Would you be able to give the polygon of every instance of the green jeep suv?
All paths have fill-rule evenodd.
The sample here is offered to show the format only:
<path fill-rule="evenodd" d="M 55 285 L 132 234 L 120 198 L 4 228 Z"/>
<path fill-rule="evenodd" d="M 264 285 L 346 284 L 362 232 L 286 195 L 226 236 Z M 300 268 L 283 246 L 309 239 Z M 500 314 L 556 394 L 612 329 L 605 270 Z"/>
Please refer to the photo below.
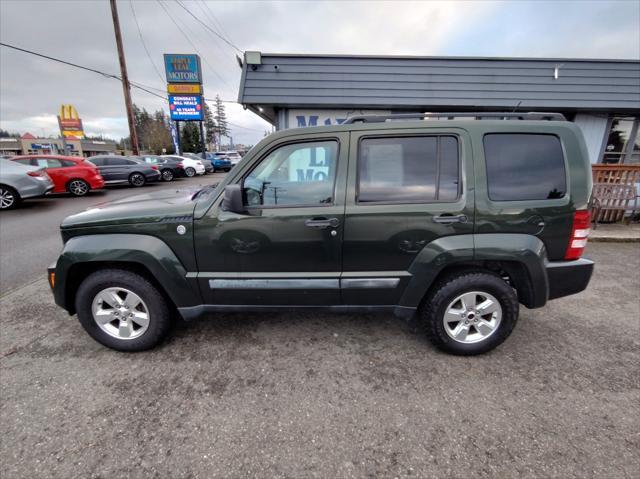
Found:
<path fill-rule="evenodd" d="M 78 318 L 88 333 L 103 345 L 122 351 L 140 351 L 157 345 L 167 334 L 174 316 L 189 320 L 210 313 L 240 311 L 328 310 L 337 312 L 382 311 L 417 320 L 430 340 L 439 348 L 455 354 L 469 355 L 487 352 L 507 339 L 517 322 L 520 303 L 528 308 L 542 308 L 548 300 L 577 293 L 587 288 L 594 262 L 581 257 L 589 233 L 590 167 L 584 140 L 577 126 L 557 114 L 484 114 L 476 120 L 458 114 L 355 117 L 338 126 L 291 129 L 268 136 L 252 149 L 221 183 L 195 191 L 167 191 L 127 198 L 93 208 L 65 219 L 60 227 L 65 249 L 48 272 L 56 303 Z M 428 116 L 463 116 L 438 122 Z"/>

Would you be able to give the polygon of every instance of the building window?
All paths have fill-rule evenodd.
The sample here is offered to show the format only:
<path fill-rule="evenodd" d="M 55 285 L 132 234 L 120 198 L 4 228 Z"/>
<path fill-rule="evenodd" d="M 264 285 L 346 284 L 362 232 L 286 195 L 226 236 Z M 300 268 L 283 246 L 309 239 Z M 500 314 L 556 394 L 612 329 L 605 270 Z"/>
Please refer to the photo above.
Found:
<path fill-rule="evenodd" d="M 616 116 L 611 119 L 609 130 L 607 137 L 602 159 L 602 163 L 609 164 L 640 164 L 640 136 L 639 132 L 640 121 L 640 117 L 628 117 Z"/>

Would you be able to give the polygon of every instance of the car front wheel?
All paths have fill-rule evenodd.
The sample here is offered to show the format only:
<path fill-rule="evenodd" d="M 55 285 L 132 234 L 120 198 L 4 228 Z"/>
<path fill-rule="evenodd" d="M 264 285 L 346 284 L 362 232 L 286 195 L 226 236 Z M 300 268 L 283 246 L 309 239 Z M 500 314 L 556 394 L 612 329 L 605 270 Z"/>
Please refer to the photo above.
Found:
<path fill-rule="evenodd" d="M 11 187 L 4 185 L 0 185 L 0 209 L 5 210 L 11 209 L 16 207 L 20 201 L 20 197 L 16 190 Z"/>
<path fill-rule="evenodd" d="M 485 353 L 500 345 L 511 333 L 518 319 L 519 303 L 515 290 L 497 275 L 488 272 L 474 271 L 452 275 L 439 282 L 428 295 L 418 313 L 427 336 L 434 345 L 447 352 L 459 355 L 473 355 Z"/>
<path fill-rule="evenodd" d="M 85 181 L 81 179 L 73 179 L 68 184 L 67 189 L 73 196 L 77 196 L 79 197 L 84 196 L 88 193 L 90 189 L 90 185 Z"/>
<path fill-rule="evenodd" d="M 136 187 L 140 187 L 145 185 L 146 181 L 146 179 L 144 175 L 140 173 L 132 173 L 129 178 L 129 182 L 132 186 Z"/>
<path fill-rule="evenodd" d="M 156 287 L 145 278 L 130 271 L 115 269 L 99 270 L 90 275 L 81 283 L 76 296 L 75 304 L 80 323 L 90 336 L 107 347 L 121 351 L 143 351 L 159 344 L 171 328 L 171 315 L 166 301 Z"/>
<path fill-rule="evenodd" d="M 193 177 L 196 175 L 196 171 L 193 167 L 189 167 L 185 169 L 185 173 L 187 177 Z"/>

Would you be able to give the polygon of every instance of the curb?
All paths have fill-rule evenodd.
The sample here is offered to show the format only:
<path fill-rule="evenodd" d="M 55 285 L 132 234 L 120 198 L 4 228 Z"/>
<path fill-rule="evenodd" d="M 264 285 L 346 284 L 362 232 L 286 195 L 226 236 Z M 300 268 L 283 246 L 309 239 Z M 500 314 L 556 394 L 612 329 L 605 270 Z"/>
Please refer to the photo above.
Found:
<path fill-rule="evenodd" d="M 589 243 L 597 242 L 606 243 L 640 243 L 640 237 L 615 237 L 609 236 L 595 237 L 591 236 L 587 239 Z"/>

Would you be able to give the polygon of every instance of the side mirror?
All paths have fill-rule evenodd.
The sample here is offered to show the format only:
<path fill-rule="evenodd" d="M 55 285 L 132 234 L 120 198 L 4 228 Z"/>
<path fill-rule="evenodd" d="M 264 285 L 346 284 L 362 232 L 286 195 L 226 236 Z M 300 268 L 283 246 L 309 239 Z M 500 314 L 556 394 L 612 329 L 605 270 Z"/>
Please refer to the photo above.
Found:
<path fill-rule="evenodd" d="M 245 211 L 243 203 L 242 186 L 238 184 L 234 184 L 225 186 L 223 201 L 221 206 L 223 210 L 239 214 L 243 213 Z"/>

